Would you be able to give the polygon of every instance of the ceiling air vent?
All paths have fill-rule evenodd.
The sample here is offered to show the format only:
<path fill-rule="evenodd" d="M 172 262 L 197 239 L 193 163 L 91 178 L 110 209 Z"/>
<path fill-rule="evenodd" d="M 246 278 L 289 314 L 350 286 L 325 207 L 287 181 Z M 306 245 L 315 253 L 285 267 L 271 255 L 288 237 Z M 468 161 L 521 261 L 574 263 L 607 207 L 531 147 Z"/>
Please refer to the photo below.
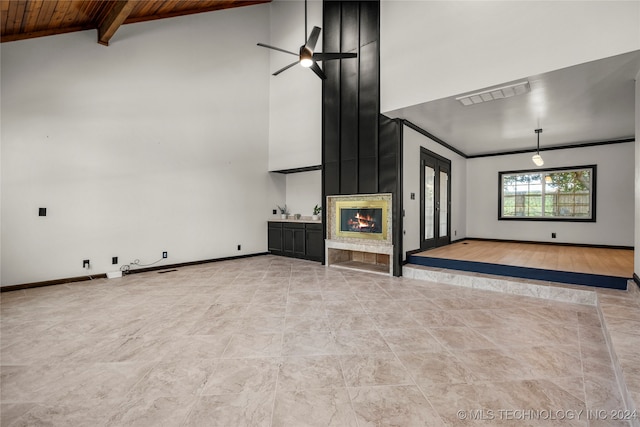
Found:
<path fill-rule="evenodd" d="M 488 89 L 483 91 L 455 98 L 465 106 L 467 106 L 481 103 L 515 96 L 530 92 L 530 85 L 528 81 L 524 81 L 509 85 Z"/>

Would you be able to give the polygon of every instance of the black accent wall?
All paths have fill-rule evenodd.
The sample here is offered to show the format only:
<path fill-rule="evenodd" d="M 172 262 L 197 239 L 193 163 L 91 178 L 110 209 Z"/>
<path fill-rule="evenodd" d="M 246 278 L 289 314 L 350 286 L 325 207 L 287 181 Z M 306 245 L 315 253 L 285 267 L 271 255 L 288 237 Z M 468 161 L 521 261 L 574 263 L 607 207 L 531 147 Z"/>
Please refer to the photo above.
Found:
<path fill-rule="evenodd" d="M 339 1 L 323 0 L 323 52 L 354 52 L 358 54 L 357 58 L 324 62 L 323 68 L 327 78 L 323 83 L 322 109 L 323 115 L 322 161 L 323 165 L 323 201 L 329 195 L 384 193 L 393 193 L 393 240 L 395 249 L 394 260 L 394 271 L 397 276 L 401 274 L 402 217 L 401 206 L 401 147 L 402 127 L 400 122 L 380 115 L 380 63 L 379 42 L 380 36 L 379 13 L 380 6 L 379 1 Z"/>

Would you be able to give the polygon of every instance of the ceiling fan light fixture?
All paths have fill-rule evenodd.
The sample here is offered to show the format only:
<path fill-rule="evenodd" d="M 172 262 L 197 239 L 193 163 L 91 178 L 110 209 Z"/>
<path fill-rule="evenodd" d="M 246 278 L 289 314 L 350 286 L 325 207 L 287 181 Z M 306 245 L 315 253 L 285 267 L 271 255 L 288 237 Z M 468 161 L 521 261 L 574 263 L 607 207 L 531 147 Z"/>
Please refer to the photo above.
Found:
<path fill-rule="evenodd" d="M 313 64 L 313 58 L 312 60 L 313 53 L 311 52 L 303 46 L 300 50 L 300 65 L 303 67 L 308 68 L 312 66 Z"/>

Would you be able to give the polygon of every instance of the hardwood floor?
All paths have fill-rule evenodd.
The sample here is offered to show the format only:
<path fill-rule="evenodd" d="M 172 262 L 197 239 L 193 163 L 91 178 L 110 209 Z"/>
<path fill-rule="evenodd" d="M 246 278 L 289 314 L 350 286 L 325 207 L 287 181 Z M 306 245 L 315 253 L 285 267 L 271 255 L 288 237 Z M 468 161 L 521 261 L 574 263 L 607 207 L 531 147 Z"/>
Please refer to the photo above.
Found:
<path fill-rule="evenodd" d="M 523 243 L 503 242 L 476 240 L 467 240 L 446 246 L 414 254 L 418 256 L 480 262 L 552 270 L 604 275 L 631 278 L 633 274 L 633 250 L 570 246 L 547 244 Z"/>

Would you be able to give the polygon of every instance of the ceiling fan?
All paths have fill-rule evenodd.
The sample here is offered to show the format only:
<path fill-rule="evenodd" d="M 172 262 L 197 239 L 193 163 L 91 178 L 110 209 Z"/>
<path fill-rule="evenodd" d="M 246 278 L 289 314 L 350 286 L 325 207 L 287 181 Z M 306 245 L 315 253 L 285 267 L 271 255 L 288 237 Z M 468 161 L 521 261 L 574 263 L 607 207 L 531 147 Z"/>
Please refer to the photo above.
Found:
<path fill-rule="evenodd" d="M 314 53 L 314 49 L 318 39 L 321 29 L 320 27 L 314 26 L 308 38 L 307 37 L 307 0 L 305 0 L 305 44 L 301 46 L 298 53 L 293 52 L 276 47 L 261 43 L 257 43 L 257 45 L 266 48 L 275 50 L 296 56 L 298 56 L 298 60 L 274 72 L 273 75 L 276 76 L 297 64 L 307 68 L 311 68 L 314 73 L 324 81 L 327 77 L 316 61 L 352 58 L 358 57 L 356 53 Z"/>

